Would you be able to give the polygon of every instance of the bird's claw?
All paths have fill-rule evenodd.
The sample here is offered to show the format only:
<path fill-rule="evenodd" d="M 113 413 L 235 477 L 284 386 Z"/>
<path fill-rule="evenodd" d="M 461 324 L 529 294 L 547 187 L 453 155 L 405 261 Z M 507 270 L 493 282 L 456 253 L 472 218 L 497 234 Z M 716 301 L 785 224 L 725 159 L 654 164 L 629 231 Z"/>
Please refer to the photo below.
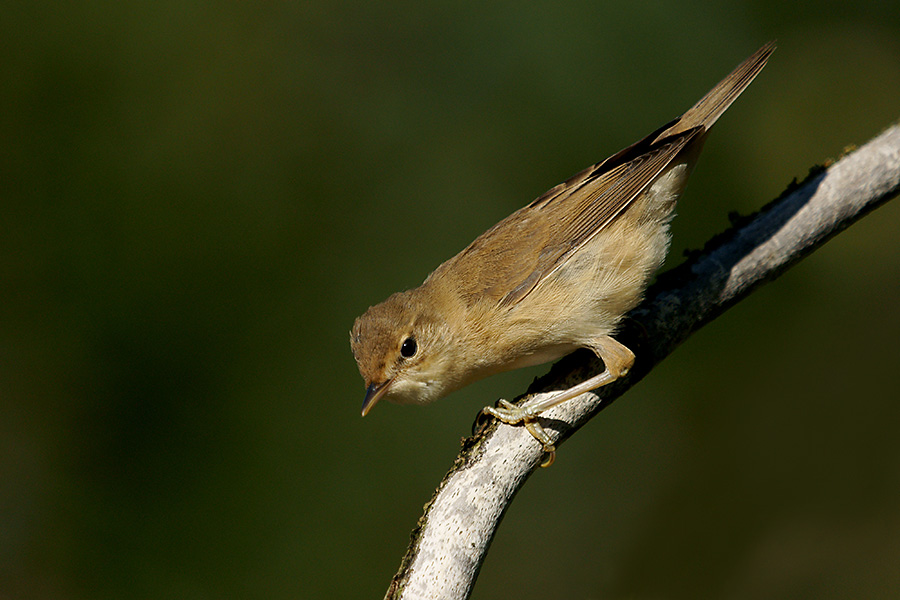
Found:
<path fill-rule="evenodd" d="M 513 425 L 521 423 L 542 446 L 546 456 L 541 466 L 548 467 L 552 465 L 555 460 L 555 447 L 547 433 L 536 419 L 536 414 L 527 406 L 518 406 L 501 398 L 498 402 L 499 407 L 485 407 L 481 413 L 489 415 L 506 424 Z"/>

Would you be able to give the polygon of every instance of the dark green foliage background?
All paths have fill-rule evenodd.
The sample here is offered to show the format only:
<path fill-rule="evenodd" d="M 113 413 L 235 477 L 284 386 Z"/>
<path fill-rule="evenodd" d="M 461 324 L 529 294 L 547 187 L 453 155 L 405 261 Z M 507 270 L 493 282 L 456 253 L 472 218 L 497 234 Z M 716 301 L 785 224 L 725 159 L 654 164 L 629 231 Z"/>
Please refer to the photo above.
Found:
<path fill-rule="evenodd" d="M 482 404 L 517 394 L 541 369 L 493 378 L 426 409 L 381 406 L 363 421 L 358 413 L 363 391 L 346 339 L 354 317 L 392 292 L 412 286 L 488 226 L 586 165 L 606 157 L 680 113 L 763 42 L 777 37 L 780 46 L 766 70 L 716 128 L 679 210 L 670 264 L 726 226 L 728 211 L 754 211 L 815 164 L 867 140 L 900 116 L 900 4 L 893 2 L 497 2 L 12 2 L 0 20 L 0 533 L 0 597 L 5 599 L 282 598 L 378 598 L 395 571 L 416 520 Z M 900 206 L 888 204 L 694 337 L 640 385 L 563 447 L 556 465 L 531 479 L 504 521 L 475 591 L 474 598 L 893 598 L 900 587 L 900 351 Z"/>

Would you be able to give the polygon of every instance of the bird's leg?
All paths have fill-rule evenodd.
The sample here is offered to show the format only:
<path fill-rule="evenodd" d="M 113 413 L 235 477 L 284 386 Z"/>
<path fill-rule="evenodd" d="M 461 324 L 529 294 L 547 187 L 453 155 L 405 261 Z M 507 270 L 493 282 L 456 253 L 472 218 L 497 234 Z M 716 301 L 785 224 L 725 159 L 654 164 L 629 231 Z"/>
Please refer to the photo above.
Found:
<path fill-rule="evenodd" d="M 533 399 L 518 406 L 503 399 L 499 400 L 500 407 L 485 407 L 482 412 L 510 425 L 523 423 L 526 428 L 543 446 L 549 457 L 542 466 L 550 466 L 555 456 L 555 449 L 549 436 L 536 420 L 543 412 L 566 401 L 614 381 L 626 375 L 634 362 L 635 356 L 631 350 L 611 337 L 603 336 L 592 341 L 589 346 L 603 362 L 605 367 L 603 372 L 556 395 Z"/>

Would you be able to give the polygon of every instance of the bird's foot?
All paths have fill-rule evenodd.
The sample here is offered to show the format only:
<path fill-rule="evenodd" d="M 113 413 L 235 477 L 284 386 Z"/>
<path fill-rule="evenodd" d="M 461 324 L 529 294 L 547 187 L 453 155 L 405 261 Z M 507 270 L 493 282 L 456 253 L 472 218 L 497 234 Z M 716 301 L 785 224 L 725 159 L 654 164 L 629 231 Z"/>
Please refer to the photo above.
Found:
<path fill-rule="evenodd" d="M 481 411 L 507 424 L 514 425 L 521 423 L 542 446 L 546 455 L 541 467 L 550 467 L 555 460 L 555 447 L 549 436 L 537 420 L 537 416 L 541 411 L 535 410 L 527 404 L 519 406 L 500 398 L 498 402 L 499 407 L 486 407 Z"/>

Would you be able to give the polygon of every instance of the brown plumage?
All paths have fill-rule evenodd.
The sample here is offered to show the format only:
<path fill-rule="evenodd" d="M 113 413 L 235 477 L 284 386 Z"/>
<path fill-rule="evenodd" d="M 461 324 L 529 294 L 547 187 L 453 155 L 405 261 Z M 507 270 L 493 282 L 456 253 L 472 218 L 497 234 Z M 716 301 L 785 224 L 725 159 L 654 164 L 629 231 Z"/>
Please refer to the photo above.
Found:
<path fill-rule="evenodd" d="M 490 374 L 554 360 L 582 347 L 590 348 L 605 362 L 605 372 L 550 399 L 518 407 L 502 401 L 503 407 L 484 410 L 507 423 L 523 422 L 550 453 L 553 448 L 533 417 L 550 407 L 621 377 L 633 363 L 633 353 L 611 337 L 620 319 L 639 302 L 651 276 L 664 260 L 669 241 L 668 222 L 712 125 L 764 67 L 775 46 L 770 42 L 747 59 L 686 113 L 627 148 L 573 176 L 486 231 L 461 252 L 436 268 L 420 287 L 393 295 L 357 319 L 351 332 L 351 346 L 367 388 L 363 416 L 382 398 L 401 403 L 428 403 Z"/>

